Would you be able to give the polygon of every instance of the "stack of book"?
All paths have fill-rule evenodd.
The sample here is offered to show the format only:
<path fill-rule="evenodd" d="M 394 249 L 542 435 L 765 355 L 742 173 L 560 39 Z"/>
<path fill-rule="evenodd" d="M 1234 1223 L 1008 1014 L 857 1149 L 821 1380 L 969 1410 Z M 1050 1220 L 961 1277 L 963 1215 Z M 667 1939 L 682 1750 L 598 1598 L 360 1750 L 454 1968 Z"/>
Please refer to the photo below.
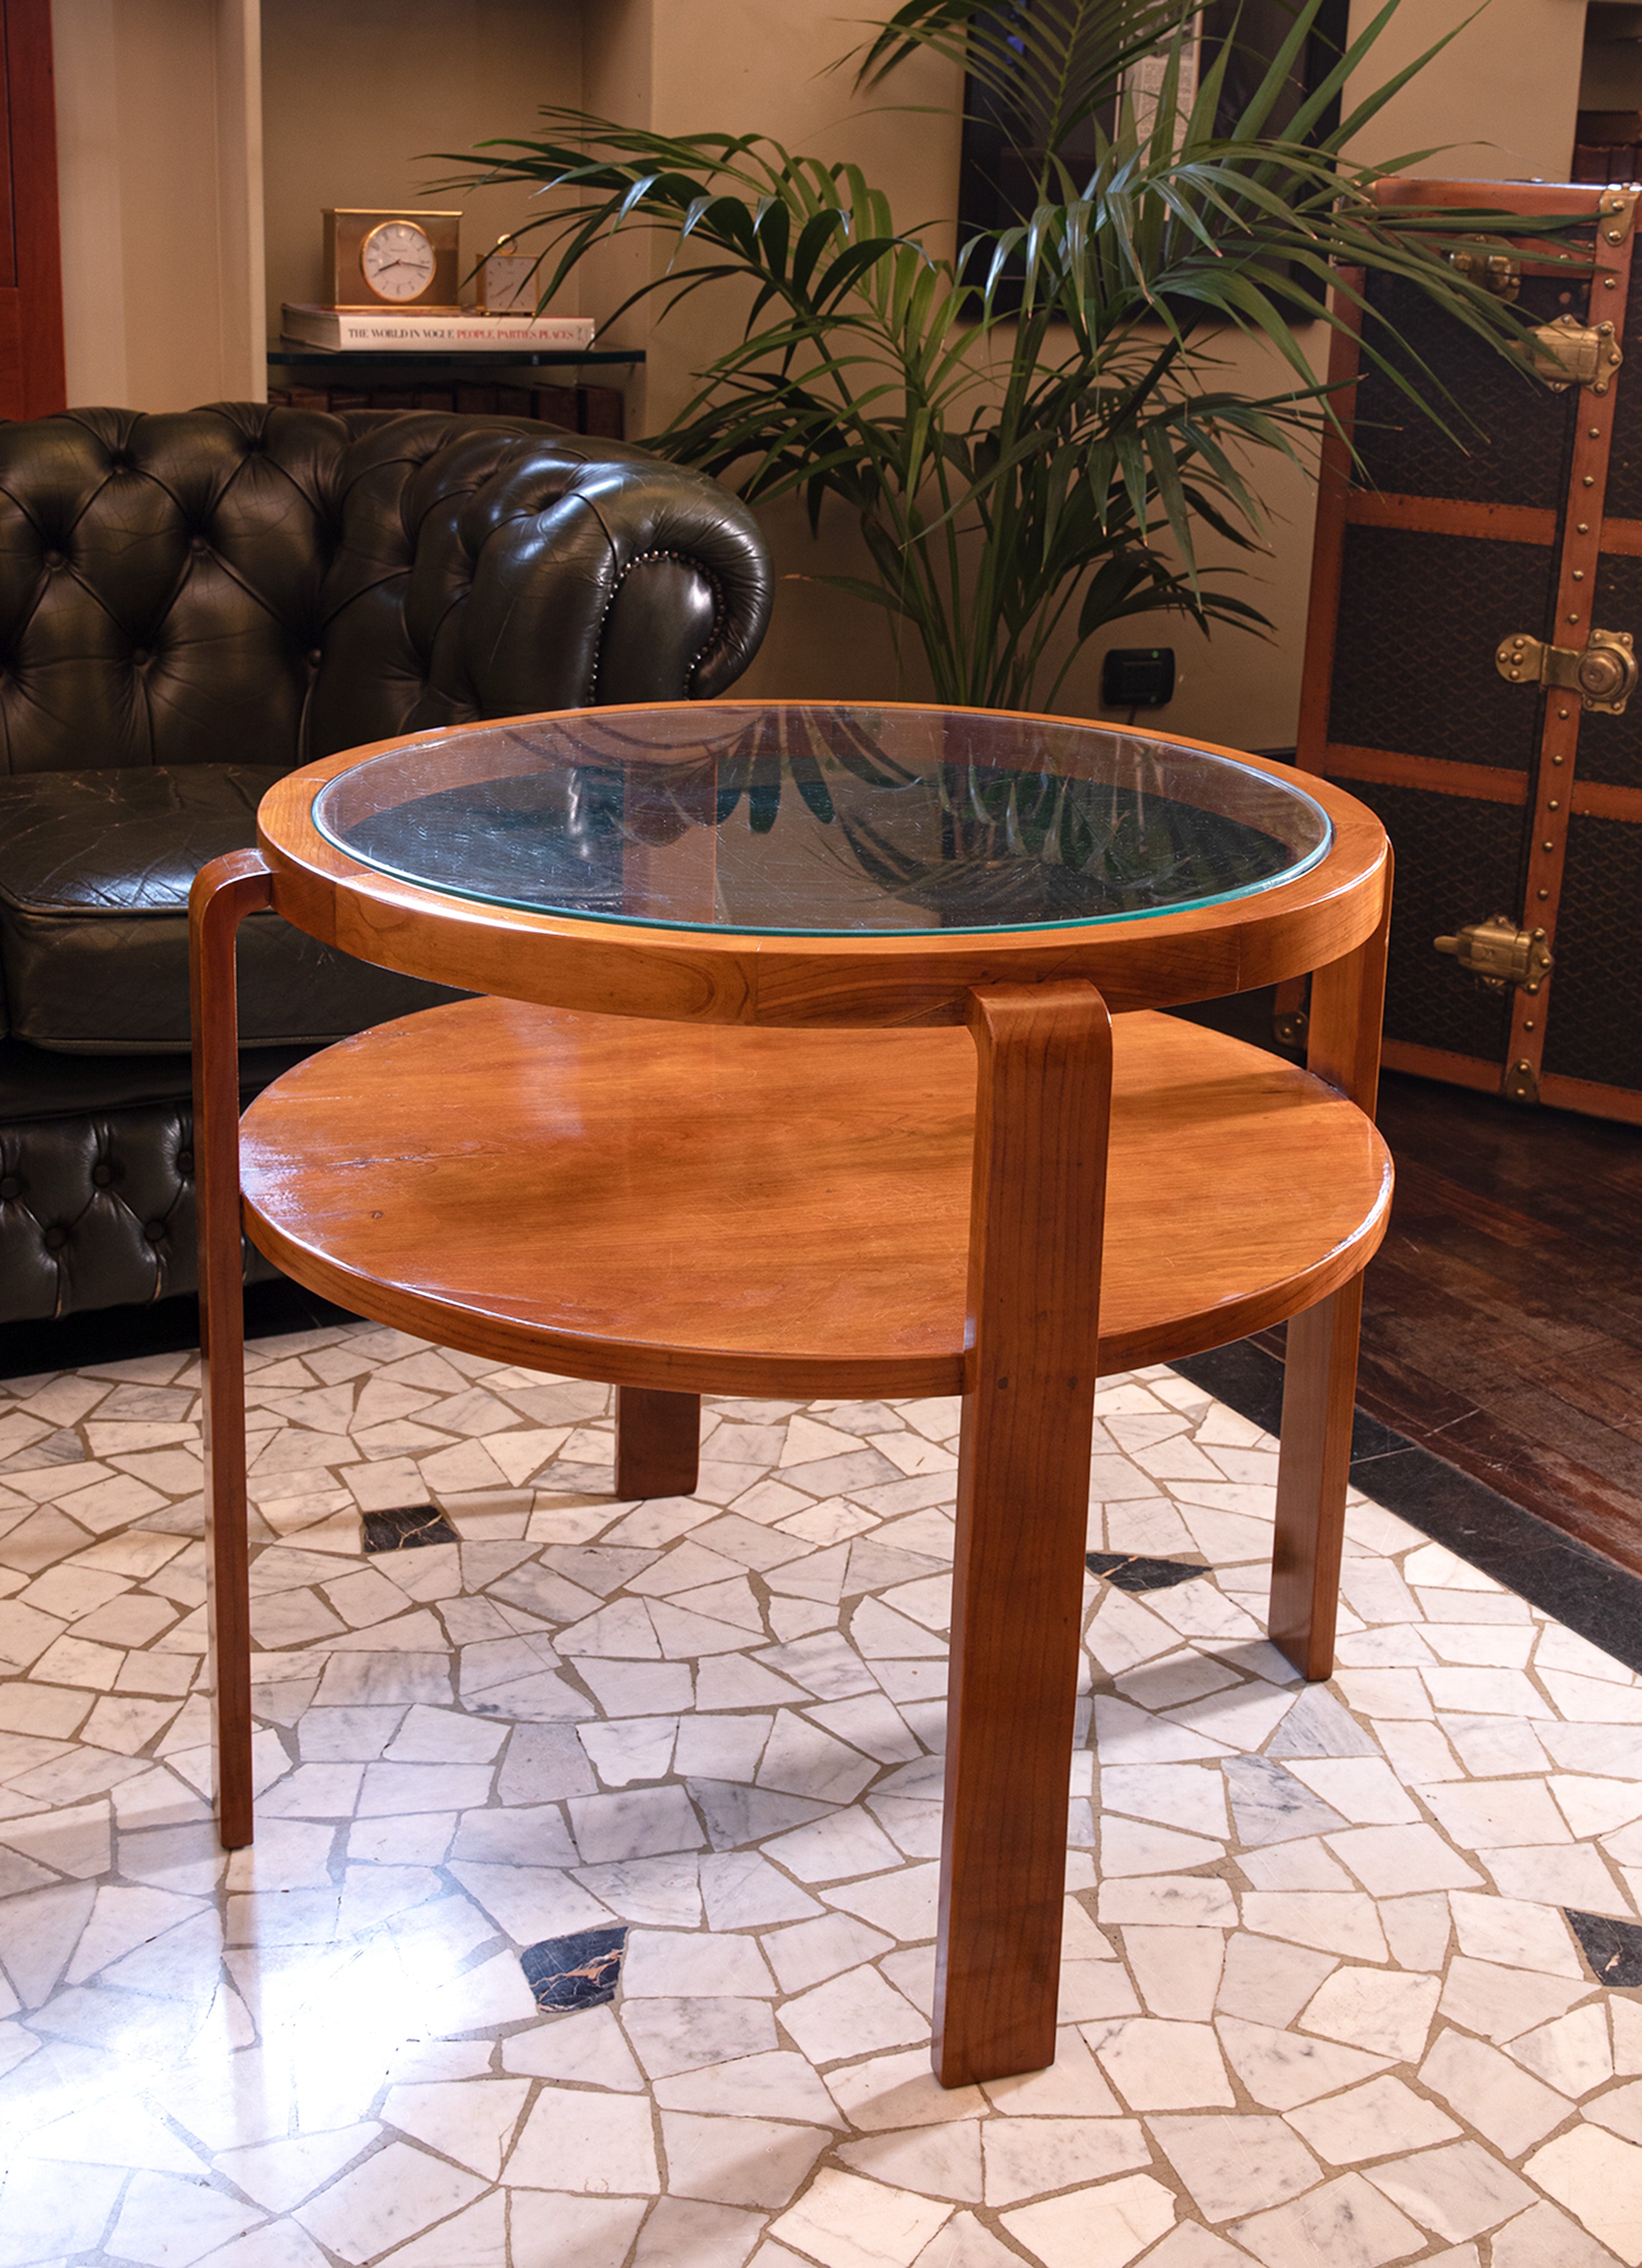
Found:
<path fill-rule="evenodd" d="M 596 325 L 592 318 L 475 312 L 443 313 L 429 310 L 347 310 L 301 303 L 286 303 L 282 309 L 282 332 L 285 341 L 324 352 L 425 352 L 445 354 L 505 350 L 581 352 L 592 346 Z"/>

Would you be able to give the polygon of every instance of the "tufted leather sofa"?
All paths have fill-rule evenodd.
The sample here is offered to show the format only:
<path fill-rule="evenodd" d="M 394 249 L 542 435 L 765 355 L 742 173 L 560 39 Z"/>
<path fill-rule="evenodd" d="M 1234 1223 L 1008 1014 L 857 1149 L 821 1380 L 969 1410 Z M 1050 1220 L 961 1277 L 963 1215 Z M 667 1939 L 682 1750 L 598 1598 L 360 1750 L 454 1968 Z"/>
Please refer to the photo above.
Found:
<path fill-rule="evenodd" d="M 232 402 L 169 416 L 85 409 L 0 429 L 0 1324 L 195 1289 L 185 897 L 201 863 L 253 841 L 259 796 L 285 770 L 348 747 L 407 731 L 591 703 L 708 696 L 731 685 L 756 650 L 769 614 L 769 562 L 751 516 L 714 482 L 620 445 L 510 418 L 415 412 L 321 412 Z M 452 995 L 347 959 L 262 914 L 241 932 L 242 1088 L 248 1096 L 313 1047 Z"/>

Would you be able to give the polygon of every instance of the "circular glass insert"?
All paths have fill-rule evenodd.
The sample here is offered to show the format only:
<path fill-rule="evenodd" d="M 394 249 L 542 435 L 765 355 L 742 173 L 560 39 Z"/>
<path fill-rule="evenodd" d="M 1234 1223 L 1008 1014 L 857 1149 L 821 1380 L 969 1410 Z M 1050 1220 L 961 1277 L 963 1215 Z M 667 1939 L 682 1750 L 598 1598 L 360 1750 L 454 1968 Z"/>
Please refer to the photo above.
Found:
<path fill-rule="evenodd" d="M 1108 922 L 1225 902 L 1296 877 L 1322 858 L 1332 836 L 1326 813 L 1300 786 L 1221 755 L 1079 722 L 928 708 L 701 703 L 649 710 L 584 711 L 519 725 L 475 727 L 371 756 L 327 784 L 313 806 L 320 832 L 360 863 L 417 885 L 500 906 L 633 924 L 771 934 L 931 933 Z"/>

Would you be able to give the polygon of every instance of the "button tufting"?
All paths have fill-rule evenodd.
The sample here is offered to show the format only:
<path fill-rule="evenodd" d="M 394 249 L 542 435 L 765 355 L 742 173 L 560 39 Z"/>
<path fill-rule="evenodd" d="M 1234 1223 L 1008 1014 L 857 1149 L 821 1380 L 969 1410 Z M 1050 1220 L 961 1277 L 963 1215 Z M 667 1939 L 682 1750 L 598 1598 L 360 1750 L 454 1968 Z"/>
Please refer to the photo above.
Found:
<path fill-rule="evenodd" d="M 134 666 L 140 667 L 146 666 L 152 658 L 149 649 L 139 647 L 133 649 L 130 658 Z"/>
<path fill-rule="evenodd" d="M 152 1244 L 158 1244 L 164 1241 L 167 1233 L 167 1224 L 163 1220 L 154 1219 L 144 1224 L 144 1233 L 146 1240 Z"/>
<path fill-rule="evenodd" d="M 65 565 L 65 556 L 61 551 L 51 549 L 43 554 L 43 563 L 48 569 L 55 570 Z"/>
<path fill-rule="evenodd" d="M 309 651 L 307 659 L 310 666 L 315 668 L 320 666 L 323 658 L 322 652 L 320 648 L 316 647 Z"/>
<path fill-rule="evenodd" d="M 14 1200 L 20 1196 L 23 1185 L 18 1176 L 7 1175 L 0 1179 L 0 1200 L 10 1201 Z"/>
<path fill-rule="evenodd" d="M 93 1185 L 99 1188 L 106 1188 L 111 1185 L 114 1178 L 114 1169 L 107 1161 L 100 1161 L 92 1167 L 91 1177 Z"/>
<path fill-rule="evenodd" d="M 203 536 L 197 535 L 191 540 L 190 549 L 196 556 L 203 555 L 210 549 L 210 540 Z"/>
<path fill-rule="evenodd" d="M 180 1176 L 186 1178 L 193 1174 L 195 1163 L 193 1152 L 187 1148 L 177 1152 L 175 1161 L 175 1168 Z"/>
<path fill-rule="evenodd" d="M 69 1231 L 62 1226 L 53 1225 L 44 1230 L 42 1241 L 46 1249 L 55 1252 L 60 1250 L 69 1242 Z"/>

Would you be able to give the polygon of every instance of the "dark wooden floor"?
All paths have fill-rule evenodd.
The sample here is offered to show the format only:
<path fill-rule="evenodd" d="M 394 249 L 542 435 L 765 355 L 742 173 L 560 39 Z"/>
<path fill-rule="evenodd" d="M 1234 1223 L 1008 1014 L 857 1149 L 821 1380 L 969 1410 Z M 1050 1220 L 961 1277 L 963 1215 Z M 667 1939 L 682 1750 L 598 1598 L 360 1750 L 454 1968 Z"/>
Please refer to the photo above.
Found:
<path fill-rule="evenodd" d="M 1366 1278 L 1359 1403 L 1370 1414 L 1626 1567 L 1642 1573 L 1642 1130 L 1566 1113 L 1526 1108 L 1404 1075 L 1386 1076 L 1379 1119 L 1396 1158 L 1397 1183 L 1391 1229 Z"/>
<path fill-rule="evenodd" d="M 1513 1103 L 1402 1074 L 1384 1075 L 1379 1120 L 1396 1158 L 1397 1182 L 1390 1233 L 1366 1275 L 1359 1404 L 1373 1417 L 1633 1572 L 1642 1573 L 1642 1128 Z M 1251 993 L 1185 1012 L 1260 1044 L 1270 1045 L 1270 993 Z M 1280 1354 L 1281 1330 L 1257 1342 Z"/>

